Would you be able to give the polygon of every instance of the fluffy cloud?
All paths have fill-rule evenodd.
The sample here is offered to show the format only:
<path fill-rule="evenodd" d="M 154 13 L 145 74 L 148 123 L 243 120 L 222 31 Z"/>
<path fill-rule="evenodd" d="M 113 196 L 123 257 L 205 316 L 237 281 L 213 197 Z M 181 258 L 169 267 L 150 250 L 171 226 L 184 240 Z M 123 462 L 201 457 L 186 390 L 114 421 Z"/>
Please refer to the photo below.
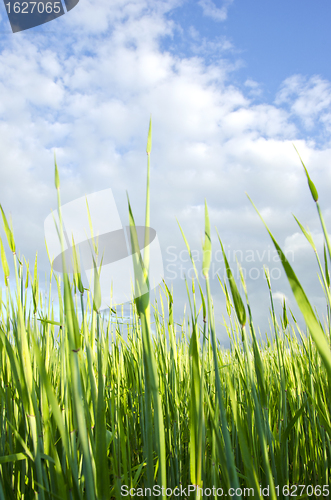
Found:
<path fill-rule="evenodd" d="M 316 120 L 324 121 L 328 120 L 330 115 L 329 111 L 331 103 L 331 83 L 317 75 L 307 78 L 301 75 L 293 75 L 284 81 L 276 99 L 276 104 L 281 104 L 285 103 L 289 105 L 291 113 L 299 117 L 307 128 L 312 128 Z"/>
<path fill-rule="evenodd" d="M 64 202 L 108 187 L 112 188 L 123 224 L 127 223 L 126 189 L 129 194 L 138 223 L 143 223 L 146 174 L 145 146 L 150 112 L 153 118 L 153 139 L 151 185 L 152 225 L 158 232 L 166 268 L 173 262 L 169 249 L 176 255 L 175 266 L 165 273 L 175 287 L 176 314 L 181 316 L 186 292 L 181 273 L 191 265 L 179 257 L 185 248 L 176 220 L 177 216 L 192 247 L 199 252 L 203 235 L 203 204 L 206 197 L 210 210 L 212 228 L 216 225 L 235 265 L 232 251 L 242 250 L 252 303 L 258 305 L 255 316 L 263 327 L 267 326 L 268 298 L 262 265 L 270 265 L 277 277 L 279 265 L 265 250 L 271 242 L 245 194 L 247 190 L 282 245 L 295 247 L 297 271 L 307 274 L 307 259 L 298 247 L 297 226 L 291 214 L 292 210 L 313 230 L 317 230 L 318 224 L 301 164 L 292 146 L 295 142 L 308 167 L 322 199 L 327 203 L 331 180 L 327 167 L 331 159 L 331 148 L 316 149 L 314 142 L 305 141 L 293 117 L 298 116 L 308 124 L 319 120 L 326 127 L 328 120 L 327 109 L 330 97 L 330 84 L 316 76 L 308 80 L 296 75 L 285 80 L 274 104 L 266 103 L 255 104 L 248 89 L 258 89 L 258 84 L 246 80 L 247 93 L 232 83 L 233 66 L 218 63 L 207 64 L 201 54 L 191 57 L 179 56 L 167 50 L 165 42 L 171 40 L 177 24 L 168 14 L 182 3 L 174 1 L 155 2 L 139 0 L 100 1 L 94 16 L 95 3 L 88 1 L 80 3 L 72 12 L 56 20 L 56 33 L 40 31 L 35 37 L 22 33 L 8 39 L 8 44 L 0 53 L 0 131 L 1 165 L 0 201 L 7 213 L 11 211 L 19 248 L 31 259 L 38 249 L 42 268 L 47 270 L 47 257 L 44 249 L 43 220 L 57 204 L 53 182 L 53 150 L 56 149 L 61 178 L 62 197 Z M 215 256 L 212 285 L 218 319 L 224 305 L 216 273 L 222 266 Z M 291 296 L 283 275 L 275 281 L 277 292 Z M 331 212 L 324 206 L 327 225 L 331 222 Z M 212 2 L 200 2 L 206 14 Z M 313 298 L 320 295 L 319 287 L 313 284 Z M 214 232 L 213 241 L 215 252 L 220 248 Z M 309 273 L 312 283 L 316 277 L 314 268 Z M 247 259 L 248 252 L 256 258 Z"/>
<path fill-rule="evenodd" d="M 229 6 L 233 3 L 233 0 L 224 0 L 222 1 L 222 5 L 220 8 L 216 6 L 214 2 L 211 0 L 199 0 L 198 3 L 202 8 L 203 10 L 203 15 L 211 18 L 216 21 L 225 21 L 227 17 L 228 11 Z"/>

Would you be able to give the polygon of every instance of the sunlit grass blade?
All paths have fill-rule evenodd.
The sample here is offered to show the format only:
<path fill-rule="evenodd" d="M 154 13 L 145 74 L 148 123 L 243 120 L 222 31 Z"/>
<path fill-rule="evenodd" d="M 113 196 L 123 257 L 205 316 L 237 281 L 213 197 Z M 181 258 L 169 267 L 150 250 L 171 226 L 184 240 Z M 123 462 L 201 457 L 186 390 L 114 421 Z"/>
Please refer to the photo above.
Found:
<path fill-rule="evenodd" d="M 251 199 L 249 198 L 253 206 L 257 212 L 265 226 L 273 242 L 279 256 L 295 298 L 307 325 L 321 357 L 327 370 L 329 377 L 331 381 L 331 355 L 330 348 L 319 322 L 316 317 L 312 307 L 302 287 L 289 262 L 258 211 Z"/>
<path fill-rule="evenodd" d="M 2 216 L 4 228 L 8 243 L 10 249 L 14 254 L 16 250 L 14 238 L 12 229 L 10 227 L 3 209 L 0 203 L 0 208 Z"/>
<path fill-rule="evenodd" d="M 246 323 L 246 311 L 241 297 L 234 279 L 233 274 L 229 265 L 219 234 L 217 232 L 221 247 L 227 275 L 230 287 L 234 305 L 240 325 L 243 327 Z"/>
<path fill-rule="evenodd" d="M 214 319 L 212 310 L 211 297 L 208 273 L 208 269 L 204 268 L 206 283 L 207 301 L 208 307 L 209 325 L 211 333 L 211 337 L 213 356 L 214 360 L 215 380 L 217 399 L 221 420 L 221 425 L 225 448 L 225 452 L 228 470 L 230 485 L 237 490 L 239 487 L 239 483 L 237 471 L 235 465 L 231 442 L 223 399 L 223 394 L 219 371 L 217 350 L 215 326 L 214 325 Z M 204 251 L 211 252 L 211 242 L 209 217 L 207 207 L 207 203 L 205 206 L 205 240 Z M 236 494 L 234 498 L 241 499 L 241 494 Z M 205 260 L 208 264 L 207 256 Z"/>

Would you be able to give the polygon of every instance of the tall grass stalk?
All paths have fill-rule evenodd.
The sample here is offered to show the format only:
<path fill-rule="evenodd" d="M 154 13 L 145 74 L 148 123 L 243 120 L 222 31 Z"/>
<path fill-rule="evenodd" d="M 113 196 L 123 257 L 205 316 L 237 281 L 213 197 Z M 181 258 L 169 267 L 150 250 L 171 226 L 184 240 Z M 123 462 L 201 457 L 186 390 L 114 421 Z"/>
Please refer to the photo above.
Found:
<path fill-rule="evenodd" d="M 285 301 L 279 316 L 274 305 L 269 271 L 265 269 L 266 293 L 270 292 L 270 330 L 263 339 L 257 337 L 247 287 L 240 269 L 240 282 L 236 283 L 218 235 L 225 262 L 226 280 L 219 276 L 220 290 L 227 308 L 223 331 L 228 333 L 230 349 L 223 349 L 218 342 L 208 271 L 211 257 L 211 235 L 207 204 L 205 208 L 205 236 L 202 265 L 205 284 L 201 283 L 188 241 L 181 229 L 196 275 L 187 288 L 189 312 L 179 324 L 175 322 L 173 292 L 164 281 L 155 304 L 150 304 L 148 244 L 141 256 L 131 206 L 128 202 L 135 275 L 135 297 L 130 304 L 131 312 L 129 319 L 124 318 L 122 307 L 111 308 L 108 318 L 100 311 L 100 263 L 96 254 L 93 292 L 84 288 L 79 267 L 79 256 L 74 254 L 74 274 L 69 274 L 57 275 L 51 266 L 46 286 L 50 298 L 46 300 L 39 285 L 38 259 L 30 273 L 29 263 L 17 255 L 13 231 L 2 208 L 1 213 L 8 246 L 13 256 L 13 275 L 8 263 L 4 241 L 0 241 L 0 249 L 4 280 L 0 306 L 0 499 L 122 499 L 132 487 L 136 496 L 149 497 L 148 488 L 163 487 L 160 496 L 166 497 L 166 488 L 191 488 L 187 498 L 218 498 L 209 488 L 235 488 L 235 498 L 266 497 L 259 488 L 268 488 L 268 498 L 289 498 L 289 487 L 294 485 L 321 485 L 321 493 L 328 497 L 331 461 L 331 389 L 329 242 L 324 221 L 318 207 L 318 213 L 325 236 L 324 267 L 309 232 L 297 221 L 316 255 L 320 280 L 326 297 L 327 313 L 324 323 L 320 321 L 295 273 L 269 229 L 270 236 L 276 248 L 307 327 L 304 331 Z M 149 228 L 151 123 L 147 145 L 147 184 L 145 226 Z M 60 240 L 63 244 L 59 172 L 55 162 L 55 182 L 58 199 Z M 51 293 L 56 293 L 59 313 L 56 319 Z M 316 197 L 308 172 L 305 167 L 311 193 Z M 312 495 L 320 498 L 318 488 Z M 305 490 L 302 499 L 312 492 Z"/>

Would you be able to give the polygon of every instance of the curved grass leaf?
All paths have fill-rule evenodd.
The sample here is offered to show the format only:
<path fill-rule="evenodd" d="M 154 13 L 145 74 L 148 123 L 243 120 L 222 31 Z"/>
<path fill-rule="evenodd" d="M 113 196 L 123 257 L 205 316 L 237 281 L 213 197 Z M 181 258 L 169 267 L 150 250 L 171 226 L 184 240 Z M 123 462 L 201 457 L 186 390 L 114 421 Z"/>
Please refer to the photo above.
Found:
<path fill-rule="evenodd" d="M 7 285 L 7 280 L 9 277 L 10 273 L 8 263 L 6 257 L 5 251 L 3 245 L 1 237 L 0 239 L 1 257 L 2 266 L 4 274 L 6 287 Z"/>
<path fill-rule="evenodd" d="M 239 323 L 243 327 L 246 322 L 246 311 L 235 281 L 230 267 L 224 250 L 223 245 L 218 232 L 217 232 L 223 255 L 227 276 L 229 283 L 233 300 L 234 305 Z"/>
<path fill-rule="evenodd" d="M 210 227 L 210 223 L 207 205 L 206 199 L 205 201 L 205 238 L 203 248 L 203 260 L 202 269 L 204 276 L 208 275 L 209 270 L 211 261 L 211 246 Z"/>
<path fill-rule="evenodd" d="M 2 215 L 4 227 L 5 232 L 10 249 L 14 254 L 15 252 L 15 243 L 14 239 L 13 232 L 9 225 L 1 204 L 0 203 L 0 208 Z"/>
<path fill-rule="evenodd" d="M 314 341 L 325 366 L 329 377 L 331 381 L 331 353 L 328 341 L 320 324 L 316 317 L 312 307 L 298 279 L 286 257 L 254 204 L 248 195 L 247 195 L 253 206 L 260 217 L 268 232 L 273 242 L 281 261 L 290 285 L 297 303 L 302 313 L 307 326 Z"/>
<path fill-rule="evenodd" d="M 319 201 L 318 200 L 318 193 L 316 188 L 310 177 L 307 169 L 299 153 L 294 144 L 293 145 L 293 146 L 297 153 L 299 157 L 303 167 L 304 168 L 308 183 L 311 194 L 315 202 Z"/>

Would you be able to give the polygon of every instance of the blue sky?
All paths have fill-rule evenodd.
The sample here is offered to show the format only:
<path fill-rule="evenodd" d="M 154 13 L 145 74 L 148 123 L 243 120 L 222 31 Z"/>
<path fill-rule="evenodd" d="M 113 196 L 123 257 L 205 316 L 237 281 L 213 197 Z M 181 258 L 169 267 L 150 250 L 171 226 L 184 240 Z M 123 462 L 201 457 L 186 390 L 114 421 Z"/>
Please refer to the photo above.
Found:
<path fill-rule="evenodd" d="M 190 55 L 189 46 L 189 33 L 193 26 L 205 40 L 225 39 L 232 44 L 233 51 L 228 54 L 231 59 L 240 58 L 242 63 L 242 68 L 238 70 L 238 82 L 244 82 L 248 77 L 259 82 L 265 87 L 266 93 L 265 98 L 272 100 L 280 85 L 290 74 L 297 73 L 305 75 L 318 74 L 325 78 L 331 79 L 331 70 L 327 62 L 331 38 L 329 26 L 331 14 L 331 4 L 326 0 L 316 3 L 309 0 L 281 0 L 273 2 L 269 0 L 235 0 L 228 5 L 226 19 L 220 20 L 216 13 L 206 8 L 211 4 L 222 6 L 222 2 L 205 2 L 205 9 L 202 2 L 185 2 L 179 7 L 169 13 L 169 17 L 179 24 L 183 30 L 182 36 L 183 42 L 181 47 L 181 37 L 177 36 L 177 42 L 185 55 Z M 215 58 L 219 55 L 216 51 L 210 54 L 211 58 Z M 172 48 L 176 52 L 176 45 Z"/>
<path fill-rule="evenodd" d="M 284 294 L 295 311 L 295 305 L 289 288 L 277 262 L 273 260 L 271 242 L 245 194 L 249 193 L 282 246 L 293 259 L 293 266 L 320 312 L 324 314 L 324 305 L 313 254 L 299 232 L 292 213 L 311 230 L 321 252 L 322 236 L 313 201 L 310 196 L 302 167 L 292 145 L 296 144 L 318 189 L 327 225 L 331 225 L 329 194 L 331 185 L 331 78 L 329 60 L 331 7 L 328 1 L 270 0 L 197 1 L 163 0 L 81 0 L 71 12 L 45 25 L 20 33 L 10 34 L 4 7 L 0 8 L 1 23 L 0 44 L 0 201 L 6 212 L 11 213 L 18 247 L 31 261 L 38 250 L 41 272 L 47 272 L 48 264 L 44 243 L 44 221 L 56 204 L 54 184 L 53 154 L 56 149 L 61 178 L 62 199 L 64 203 L 111 186 L 123 225 L 128 221 L 126 194 L 128 190 L 137 222 L 143 224 L 146 171 L 146 140 L 150 113 L 153 118 L 153 138 L 151 183 L 152 225 L 157 231 L 163 255 L 166 282 L 174 287 L 177 318 L 182 315 L 186 294 L 181 267 L 190 272 L 176 217 L 194 250 L 200 252 L 204 220 L 204 198 L 208 203 L 212 227 L 216 225 L 234 266 L 236 250 L 245 269 L 255 319 L 263 330 L 268 327 L 268 294 L 263 274 L 263 263 L 273 270 L 273 288 L 279 308 Z M 224 302 L 216 274 L 224 272 L 223 262 L 219 261 L 217 235 L 213 232 L 212 292 L 214 296 L 219 338 L 227 342 L 221 323 Z"/>
<path fill-rule="evenodd" d="M 308 0 L 280 0 L 276 1 L 266 0 L 236 0 L 229 5 L 227 18 L 222 24 L 213 22 L 211 18 L 205 17 L 201 26 L 201 31 L 205 36 L 209 34 L 216 36 L 220 34 L 225 35 L 238 51 L 243 61 L 243 68 L 239 72 L 241 79 L 250 78 L 260 83 L 264 89 L 264 98 L 271 103 L 280 85 L 290 75 L 296 73 L 308 76 L 314 74 L 318 74 L 324 78 L 330 79 L 331 73 L 328 63 L 328 49 L 331 43 L 331 35 L 329 27 L 331 15 L 331 6 L 328 0 L 316 2 Z"/>

